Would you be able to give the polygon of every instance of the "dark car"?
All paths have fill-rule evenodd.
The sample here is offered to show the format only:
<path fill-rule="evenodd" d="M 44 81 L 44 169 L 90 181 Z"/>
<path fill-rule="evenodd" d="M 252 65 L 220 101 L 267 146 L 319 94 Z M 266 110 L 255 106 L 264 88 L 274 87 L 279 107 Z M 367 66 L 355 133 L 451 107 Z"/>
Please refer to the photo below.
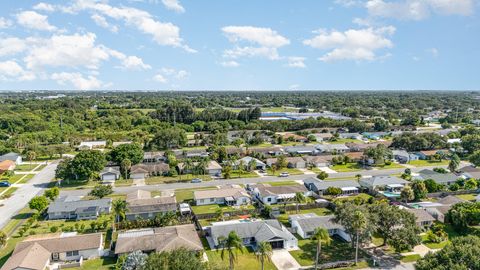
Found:
<path fill-rule="evenodd" d="M 9 187 L 11 184 L 7 181 L 1 181 L 0 183 L 0 187 Z"/>

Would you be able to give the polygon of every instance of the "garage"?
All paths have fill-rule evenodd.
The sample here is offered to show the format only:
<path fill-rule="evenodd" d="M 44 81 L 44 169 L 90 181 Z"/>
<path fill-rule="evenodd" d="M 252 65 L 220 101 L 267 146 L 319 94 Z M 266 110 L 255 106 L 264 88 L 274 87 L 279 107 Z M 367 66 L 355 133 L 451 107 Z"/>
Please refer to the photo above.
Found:
<path fill-rule="evenodd" d="M 284 247 L 284 240 L 279 240 L 275 241 L 270 241 L 270 243 L 272 247 L 272 249 L 283 249 Z"/>
<path fill-rule="evenodd" d="M 107 173 L 109 174 L 103 174 L 102 176 L 102 180 L 105 181 L 113 181 L 117 180 L 116 177 L 116 175 L 114 174 Z"/>

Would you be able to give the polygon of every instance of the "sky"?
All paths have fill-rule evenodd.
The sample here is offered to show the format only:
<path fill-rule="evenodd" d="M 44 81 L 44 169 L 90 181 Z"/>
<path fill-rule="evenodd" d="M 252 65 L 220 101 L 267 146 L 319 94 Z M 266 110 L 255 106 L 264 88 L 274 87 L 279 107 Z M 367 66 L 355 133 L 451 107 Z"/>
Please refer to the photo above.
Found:
<path fill-rule="evenodd" d="M 480 0 L 206 0 L 91 0 L 39 1 L 0 1 L 0 90 L 291 90 L 480 90 L 480 24 L 479 14 Z"/>

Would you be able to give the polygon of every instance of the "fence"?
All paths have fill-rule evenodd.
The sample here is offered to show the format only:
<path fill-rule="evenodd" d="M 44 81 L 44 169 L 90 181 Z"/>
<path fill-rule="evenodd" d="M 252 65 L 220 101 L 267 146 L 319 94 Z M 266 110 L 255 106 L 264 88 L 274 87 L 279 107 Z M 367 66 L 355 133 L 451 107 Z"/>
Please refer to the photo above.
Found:
<path fill-rule="evenodd" d="M 478 190 L 462 190 L 458 191 L 445 191 L 433 193 L 429 193 L 428 192 L 427 197 L 435 198 L 444 197 L 449 195 L 453 195 L 472 194 L 477 194 L 478 192 Z"/>

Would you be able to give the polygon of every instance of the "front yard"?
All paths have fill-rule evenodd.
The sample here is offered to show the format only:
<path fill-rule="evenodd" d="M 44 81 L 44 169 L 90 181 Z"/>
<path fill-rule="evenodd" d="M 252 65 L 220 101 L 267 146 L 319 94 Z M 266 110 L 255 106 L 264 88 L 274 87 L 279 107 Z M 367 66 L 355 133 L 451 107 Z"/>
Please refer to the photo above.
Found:
<path fill-rule="evenodd" d="M 261 177 L 258 174 L 252 171 L 252 172 L 245 171 L 241 172 L 237 170 L 233 170 L 231 174 L 231 179 L 236 178 L 254 178 Z"/>
<path fill-rule="evenodd" d="M 436 160 L 414 160 L 407 163 L 410 165 L 412 165 L 416 167 L 433 166 L 437 166 L 448 165 L 449 161 L 450 160 L 444 160 L 440 161 Z"/>
<path fill-rule="evenodd" d="M 196 190 L 209 190 L 216 189 L 216 187 L 201 187 L 203 188 L 187 189 L 179 189 L 175 190 L 175 194 L 177 202 L 179 203 L 184 202 L 193 201 L 193 192 Z"/>
<path fill-rule="evenodd" d="M 362 166 L 360 164 L 356 163 L 349 163 L 345 164 L 339 164 L 331 166 L 331 169 L 336 171 L 339 172 L 351 172 L 358 171 L 362 170 Z"/>
<path fill-rule="evenodd" d="M 210 181 L 212 176 L 208 175 L 200 175 L 186 174 L 184 175 L 180 175 L 173 177 L 161 176 L 146 178 L 145 181 L 147 185 L 151 185 L 168 183 L 181 182 L 188 182 L 195 178 L 199 178 L 203 180 L 204 181 Z"/>
<path fill-rule="evenodd" d="M 272 176 L 279 176 L 280 174 L 285 172 L 291 175 L 300 175 L 305 173 L 300 170 L 295 168 L 284 168 L 275 170 L 275 174 L 269 167 L 267 170 L 267 175 Z"/>
<path fill-rule="evenodd" d="M 234 269 L 237 270 L 245 270 L 260 269 L 261 265 L 254 252 L 251 248 L 244 247 L 242 253 L 239 249 L 237 252 L 236 263 Z M 223 267 L 228 268 L 229 263 L 228 254 L 226 253 L 223 261 L 221 258 L 221 250 L 206 250 L 207 255 L 210 263 L 214 265 L 218 265 Z M 265 263 L 265 270 L 276 270 L 277 268 L 271 262 L 267 261 Z"/>
<path fill-rule="evenodd" d="M 298 185 L 300 184 L 296 182 L 291 180 L 286 180 L 288 181 L 275 181 L 267 182 L 263 182 L 263 184 L 267 184 L 271 186 L 285 186 Z"/>

